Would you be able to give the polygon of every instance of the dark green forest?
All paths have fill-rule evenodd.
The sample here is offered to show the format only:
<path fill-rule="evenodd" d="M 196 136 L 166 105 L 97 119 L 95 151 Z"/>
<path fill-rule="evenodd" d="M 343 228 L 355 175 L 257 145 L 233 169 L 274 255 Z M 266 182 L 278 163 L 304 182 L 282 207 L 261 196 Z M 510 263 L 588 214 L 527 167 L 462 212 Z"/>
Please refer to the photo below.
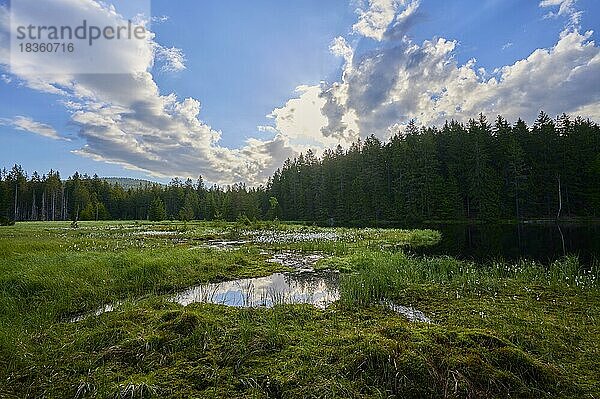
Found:
<path fill-rule="evenodd" d="M 451 121 L 440 127 L 419 127 L 413 122 L 386 142 L 371 136 L 345 150 L 340 147 L 326 150 L 320 159 L 311 151 L 286 161 L 265 186 L 250 188 L 242 184 L 224 187 L 206 187 L 201 177 L 196 181 L 175 178 L 168 185 L 144 184 L 126 189 L 95 176 L 75 174 L 63 180 L 56 170 L 43 175 L 34 172 L 29 176 L 19 164 L 0 173 L 0 214 L 7 220 L 118 220 L 214 219 L 235 220 L 244 216 L 250 219 L 273 219 L 338 223 L 363 222 L 414 222 L 430 220 L 509 220 L 575 218 L 596 218 L 600 216 L 600 126 L 594 122 L 565 115 L 552 119 L 542 111 L 531 128 L 521 120 L 512 125 L 501 116 L 491 123 L 482 115 L 466 124 Z"/>

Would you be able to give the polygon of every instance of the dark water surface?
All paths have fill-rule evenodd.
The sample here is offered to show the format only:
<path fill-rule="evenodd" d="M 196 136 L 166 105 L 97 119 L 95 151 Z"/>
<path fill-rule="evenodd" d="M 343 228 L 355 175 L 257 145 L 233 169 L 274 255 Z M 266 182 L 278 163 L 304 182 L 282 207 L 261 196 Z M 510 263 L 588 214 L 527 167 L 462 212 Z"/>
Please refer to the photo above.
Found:
<path fill-rule="evenodd" d="M 502 259 L 508 261 L 523 259 L 533 260 L 546 264 L 567 255 L 578 255 L 582 264 L 590 264 L 595 260 L 600 260 L 600 224 L 563 224 L 559 225 L 550 223 L 546 224 L 484 224 L 478 225 L 450 224 L 432 224 L 419 227 L 434 229 L 440 231 L 443 237 L 440 243 L 436 246 L 414 250 L 416 254 L 435 255 L 448 255 L 461 259 L 483 262 L 495 259 Z"/>

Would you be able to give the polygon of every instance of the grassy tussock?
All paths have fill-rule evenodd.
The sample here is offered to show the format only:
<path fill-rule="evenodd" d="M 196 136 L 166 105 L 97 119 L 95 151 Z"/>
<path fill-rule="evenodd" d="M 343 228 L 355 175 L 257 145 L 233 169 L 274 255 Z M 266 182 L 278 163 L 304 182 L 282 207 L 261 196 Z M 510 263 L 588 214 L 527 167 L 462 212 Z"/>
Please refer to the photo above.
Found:
<path fill-rule="evenodd" d="M 549 397 L 594 397 L 600 395 L 598 356 L 600 337 L 598 281 L 598 267 L 583 270 L 575 258 L 567 258 L 548 267 L 526 262 L 510 265 L 501 262 L 477 265 L 448 258 L 410 258 L 401 251 L 404 246 L 426 245 L 439 240 L 439 233 L 428 231 L 327 229 L 276 224 L 265 226 L 217 223 L 82 223 L 79 230 L 71 230 L 66 223 L 30 223 L 0 228 L 0 398 L 57 397 L 89 398 L 212 397 L 321 397 L 338 398 L 423 397 L 444 398 Z M 262 276 L 281 269 L 279 265 L 265 262 L 264 251 L 278 249 L 320 251 L 334 256 L 320 262 L 319 267 L 343 270 L 340 302 L 322 312 L 309 306 L 280 306 L 273 309 L 235 309 L 214 305 L 194 305 L 184 308 L 166 300 L 168 293 L 203 282 Z M 211 239 L 241 238 L 267 227 L 270 235 L 292 237 L 287 241 L 243 245 L 234 251 L 221 251 L 201 246 Z M 384 299 L 424 311 L 435 324 L 413 324 L 378 304 Z M 70 316 L 116 301 L 124 302 L 116 311 L 69 324 Z"/>
<path fill-rule="evenodd" d="M 448 329 L 431 326 L 416 327 L 392 314 L 375 309 L 367 309 L 351 312 L 338 309 L 322 312 L 307 306 L 288 306 L 265 310 L 230 309 L 212 305 L 195 305 L 183 310 L 175 305 L 158 301 L 150 301 L 133 308 L 84 322 L 81 326 L 65 325 L 40 335 L 44 348 L 39 347 L 34 354 L 37 362 L 47 365 L 34 374 L 21 371 L 13 374 L 15 392 L 28 392 L 30 396 L 97 397 L 382 397 L 395 396 L 409 398 L 432 397 L 551 397 L 573 391 L 555 368 L 534 358 L 510 343 L 484 331 L 462 328 Z"/>

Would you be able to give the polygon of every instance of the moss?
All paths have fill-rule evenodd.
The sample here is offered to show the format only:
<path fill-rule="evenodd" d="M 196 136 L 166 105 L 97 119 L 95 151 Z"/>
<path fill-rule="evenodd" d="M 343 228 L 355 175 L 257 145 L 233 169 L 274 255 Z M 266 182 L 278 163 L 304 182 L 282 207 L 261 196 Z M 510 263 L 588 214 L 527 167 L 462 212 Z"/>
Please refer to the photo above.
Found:
<path fill-rule="evenodd" d="M 382 396 L 421 397 L 507 397 L 517 394 L 521 397 L 550 397 L 564 395 L 573 391 L 567 380 L 554 369 L 506 341 L 482 330 L 413 325 L 382 309 L 374 308 L 349 312 L 342 309 L 321 311 L 305 306 L 284 306 L 273 309 L 231 309 L 213 305 L 196 305 L 186 309 L 170 308 L 150 311 L 152 303 L 148 302 L 126 311 L 100 316 L 101 323 L 69 324 L 40 336 L 40 348 L 47 356 L 31 358 L 30 368 L 39 370 L 12 388 L 19 393 L 26 385 L 34 387 L 34 394 L 71 392 L 75 384 L 70 381 L 90 381 L 95 390 L 115 394 L 126 392 L 161 397 L 322 397 L 378 397 Z M 56 359 L 50 366 L 44 359 Z"/>
<path fill-rule="evenodd" d="M 175 318 L 167 322 L 160 326 L 161 330 L 170 331 L 182 336 L 187 336 L 193 333 L 200 323 L 200 319 L 195 314 L 188 312 L 180 312 Z M 176 312 L 170 312 L 170 316 L 171 315 Z"/>
<path fill-rule="evenodd" d="M 349 259 L 342 257 L 331 257 L 320 260 L 315 266 L 315 270 L 335 270 L 339 271 L 343 273 L 348 273 L 353 271 L 353 267 L 351 262 Z"/>

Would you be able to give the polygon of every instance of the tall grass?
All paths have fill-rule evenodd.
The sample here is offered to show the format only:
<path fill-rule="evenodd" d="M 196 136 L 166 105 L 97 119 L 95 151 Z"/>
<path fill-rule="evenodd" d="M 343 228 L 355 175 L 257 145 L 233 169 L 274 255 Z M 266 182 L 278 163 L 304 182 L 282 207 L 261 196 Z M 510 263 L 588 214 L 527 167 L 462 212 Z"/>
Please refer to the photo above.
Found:
<path fill-rule="evenodd" d="M 561 287 L 596 288 L 600 287 L 600 266 L 596 263 L 590 268 L 582 268 L 577 257 L 566 257 L 547 266 L 530 261 L 521 261 L 514 263 L 496 261 L 481 265 L 448 257 L 410 257 L 401 252 L 371 251 L 353 255 L 344 259 L 345 264 L 351 264 L 354 272 L 342 276 L 340 290 L 342 302 L 349 304 L 371 304 L 394 298 L 410 284 L 445 285 L 468 287 L 492 287 L 503 284 L 508 280 L 526 285 L 537 285 L 557 288 Z"/>

